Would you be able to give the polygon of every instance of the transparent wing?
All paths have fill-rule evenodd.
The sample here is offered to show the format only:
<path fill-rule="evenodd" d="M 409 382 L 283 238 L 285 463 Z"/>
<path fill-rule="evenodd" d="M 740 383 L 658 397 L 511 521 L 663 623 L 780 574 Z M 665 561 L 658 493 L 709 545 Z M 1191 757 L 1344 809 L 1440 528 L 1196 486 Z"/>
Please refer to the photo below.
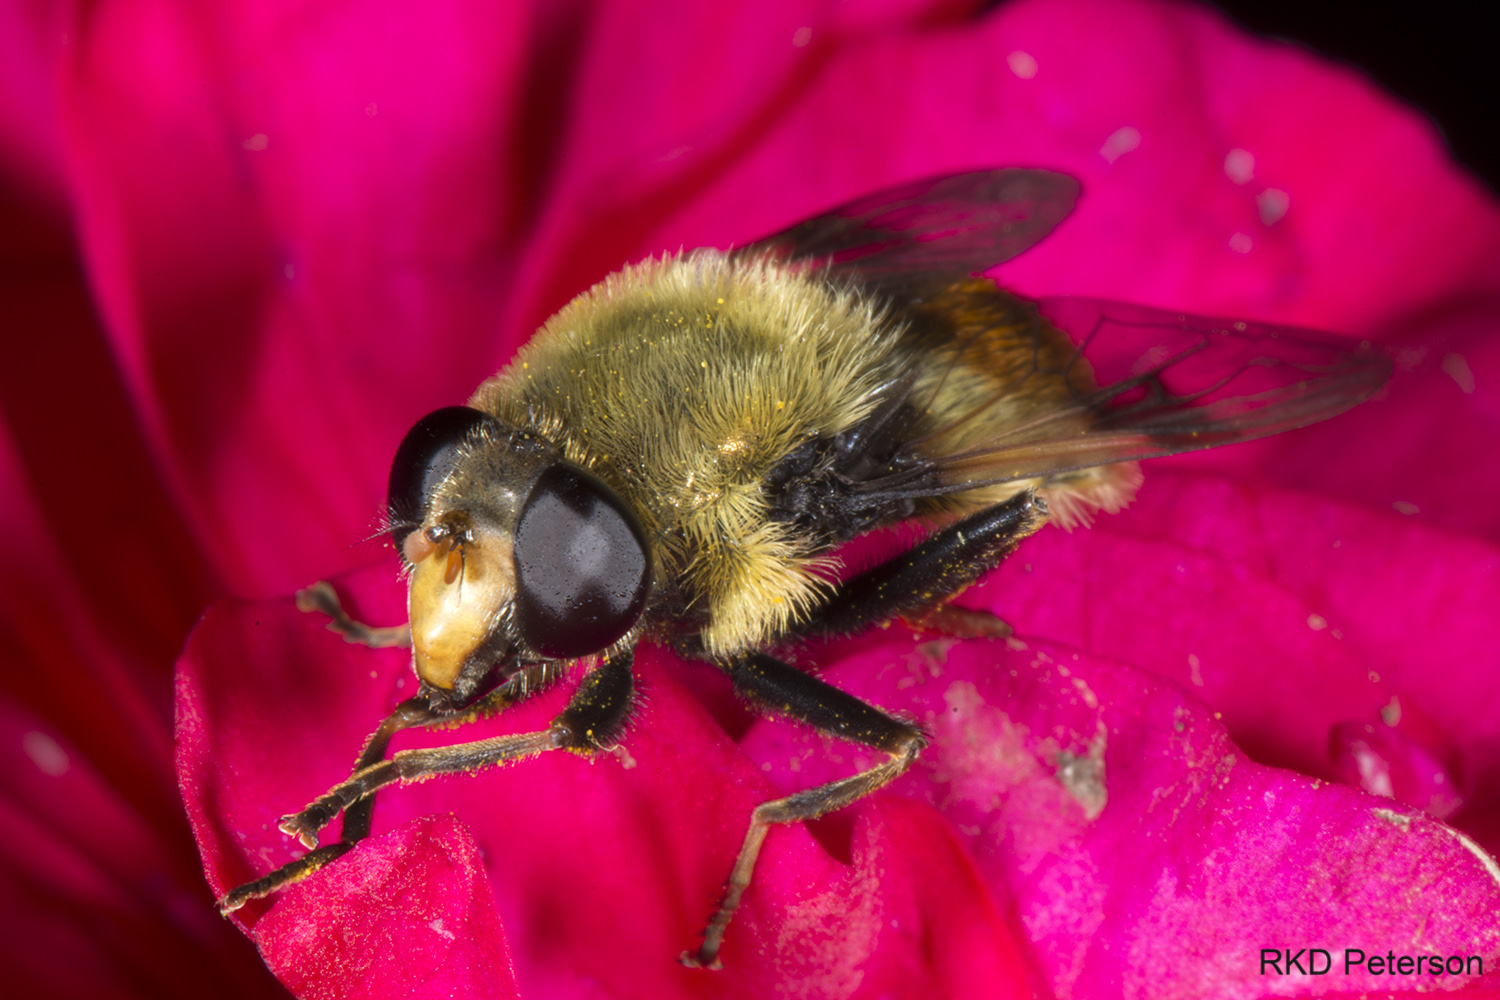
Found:
<path fill-rule="evenodd" d="M 1391 361 L 1368 344 L 1302 329 L 1168 313 L 1140 306 L 1077 298 L 1050 298 L 1036 303 L 1042 315 L 1072 338 L 1076 348 L 1064 359 L 1047 363 L 1048 351 L 1036 350 L 1033 363 L 996 397 L 1028 393 L 1027 380 L 1045 380 L 1049 403 L 979 446 L 922 462 L 943 486 L 926 494 L 948 493 L 981 485 L 1056 475 L 1087 467 L 1172 454 L 1257 438 L 1312 424 L 1348 409 L 1373 395 L 1389 377 Z M 1046 336 L 1039 323 L 1036 337 Z"/>
<path fill-rule="evenodd" d="M 1005 169 L 932 178 L 892 188 L 854 201 L 735 251 L 737 256 L 768 256 L 826 266 L 836 275 L 845 275 L 898 296 L 900 289 L 936 276 L 967 276 L 1013 258 L 1040 240 L 1071 212 L 1079 192 L 1078 182 L 1067 175 L 1034 169 Z"/>
<path fill-rule="evenodd" d="M 1042 315 L 1071 338 L 1070 346 L 1045 324 L 1017 317 L 1032 315 L 1026 304 L 991 286 L 975 286 L 968 277 L 1008 260 L 1038 242 L 1072 211 L 1080 190 L 1073 177 L 1038 169 L 1002 169 L 926 179 L 872 194 L 737 250 L 735 257 L 769 257 L 816 266 L 884 297 L 906 326 L 902 337 L 921 352 L 948 356 L 950 365 L 987 371 L 1002 386 L 950 426 L 908 437 L 874 469 L 855 468 L 878 444 L 908 435 L 897 416 L 909 402 L 920 413 L 915 374 L 897 380 L 861 438 L 871 439 L 847 459 L 846 484 L 867 501 L 895 504 L 1004 482 L 1060 476 L 1087 467 L 1173 454 L 1271 435 L 1326 419 L 1363 401 L 1385 384 L 1391 367 L 1387 357 L 1350 339 L 1285 327 L 1191 316 L 1096 300 L 1057 297 L 1036 303 Z M 987 430 L 981 442 L 944 450 L 952 439 L 968 436 L 959 425 Z"/>

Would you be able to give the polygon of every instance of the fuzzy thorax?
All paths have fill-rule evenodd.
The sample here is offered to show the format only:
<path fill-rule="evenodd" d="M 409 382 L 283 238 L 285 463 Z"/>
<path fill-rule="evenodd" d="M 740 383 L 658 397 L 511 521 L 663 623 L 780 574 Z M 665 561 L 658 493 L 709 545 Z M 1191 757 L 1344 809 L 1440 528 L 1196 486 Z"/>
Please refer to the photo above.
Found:
<path fill-rule="evenodd" d="M 470 404 L 541 435 L 610 484 L 638 510 L 654 551 L 657 588 L 673 596 L 701 626 L 701 638 L 711 655 L 728 655 L 772 640 L 818 601 L 828 571 L 827 557 L 784 523 L 769 521 L 761 484 L 774 464 L 808 437 L 837 435 L 871 412 L 874 390 L 897 375 L 897 330 L 879 304 L 829 282 L 821 273 L 701 250 L 643 262 L 609 277 L 555 314 L 507 368 L 481 386 Z"/>

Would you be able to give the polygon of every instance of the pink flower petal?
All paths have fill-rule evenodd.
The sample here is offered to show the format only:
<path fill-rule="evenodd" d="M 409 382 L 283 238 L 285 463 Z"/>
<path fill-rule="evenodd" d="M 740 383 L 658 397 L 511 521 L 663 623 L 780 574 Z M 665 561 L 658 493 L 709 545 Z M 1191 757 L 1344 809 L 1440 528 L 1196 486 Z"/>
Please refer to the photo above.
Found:
<path fill-rule="evenodd" d="M 383 837 L 367 841 L 357 854 L 323 874 L 313 888 L 304 883 L 288 888 L 285 901 L 256 923 L 255 938 L 272 969 L 297 996 L 305 998 L 472 997 L 519 997 L 504 935 L 478 849 L 469 831 L 453 817 L 431 817 L 415 820 Z"/>
<path fill-rule="evenodd" d="M 19 340 L 0 388 L 8 415 L 35 413 L 3 458 L 12 529 L 2 615 L 17 642 L 0 709 L 100 774 L 99 792 L 47 799 L 48 782 L 17 785 L 11 839 L 37 849 L 7 862 L 7 914 L 81 948 L 126 982 L 196 982 L 183 941 L 227 964 L 221 925 L 143 905 L 140 872 L 161 861 L 182 881 L 181 830 L 166 807 L 165 670 L 173 646 L 210 589 L 276 593 L 367 558 L 347 545 L 373 526 L 391 447 L 417 414 L 463 398 L 553 308 L 625 260 L 681 245 L 738 243 L 881 185 L 946 170 L 1021 163 L 1068 169 L 1086 185 L 1081 210 L 1041 247 L 1005 268 L 1004 279 L 1029 294 L 1078 293 L 1341 329 L 1392 346 L 1400 370 L 1386 397 L 1324 426 L 1250 446 L 1155 464 L 1138 507 L 1086 534 L 1040 536 L 982 593 L 1030 635 L 1172 678 L 1209 702 L 1257 759 L 1391 787 L 1396 799 L 1442 812 L 1449 782 L 1463 801 L 1451 818 L 1487 845 L 1500 845 L 1492 628 L 1500 433 L 1496 204 L 1448 161 L 1429 126 L 1348 71 L 1236 33 L 1212 13 L 1175 3 L 1034 0 L 974 13 L 962 3 L 688 5 L 483 3 L 187 6 L 158 0 L 107 2 L 0 14 L 0 141 L 6 174 L 72 211 L 113 355 L 103 350 L 76 280 L 5 298 Z M 665 716 L 655 753 L 698 782 L 620 790 L 617 763 L 541 762 L 469 783 L 438 782 L 383 797 L 377 826 L 404 847 L 391 870 L 424 863 L 412 820 L 466 803 L 520 977 L 535 993 L 601 991 L 611 968 L 690 945 L 764 781 L 678 688 L 675 665 L 642 663 L 650 697 L 638 733 Z M 744 976 L 726 990 L 771 992 L 817 968 L 808 986 L 866 991 L 984 993 L 974 982 L 1014 980 L 1013 909 L 1066 928 L 1071 916 L 990 877 L 987 891 L 927 807 L 875 801 L 851 817 L 773 836 L 760 894 L 730 938 Z M 290 856 L 273 818 L 342 775 L 354 746 L 412 680 L 402 658 L 347 649 L 306 619 L 247 645 L 183 673 L 180 763 L 206 863 L 219 889 Z M 558 906 L 596 891 L 576 857 L 665 857 L 651 877 L 622 883 L 667 920 L 603 920 Z M 1245 842 L 1289 822 L 1251 797 L 1205 824 Z M 1084 983 L 1062 931 L 1042 934 L 1047 983 Z M 153 979 L 98 942 L 130 924 Z M 361 611 L 400 620 L 399 592 L 375 589 Z M 728 776 L 735 794 L 713 806 L 685 794 Z M 1103 993 L 1122 993 L 1128 974 L 1089 961 Z M 579 953 L 558 927 L 581 925 L 606 953 Z M 811 922 L 818 931 L 779 951 L 772 934 Z M 1170 919 L 1110 923 L 1144 928 L 1144 956 Z M 35 921 L 36 897 L 82 901 Z M 499 962 L 500 940 L 487 930 L 473 960 Z M 674 966 L 644 983 L 691 990 Z M 859 901 L 858 912 L 828 915 L 828 898 Z M 963 931 L 978 926 L 993 947 L 976 953 Z M 666 842 L 642 816 L 678 822 Z M 112 889 L 75 894 L 81 872 Z M 903 935 L 931 927 L 931 954 Z M 1046 810 L 1018 813 L 1047 833 Z M 1413 837 L 1442 840 L 1419 818 Z"/>
<path fill-rule="evenodd" d="M 156 828 L 158 819 L 90 760 L 85 748 L 8 699 L 0 699 L 0 959 L 6 963 L 8 990 L 35 996 L 146 995 L 187 1000 L 201 995 L 202 983 L 217 980 L 228 997 L 271 997 L 276 987 L 254 955 L 206 905 L 207 895 L 191 865 L 191 855 Z"/>
<path fill-rule="evenodd" d="M 211 910 L 172 785 L 168 703 L 148 656 L 162 609 L 159 590 L 116 597 L 111 611 L 100 611 L 101 595 L 72 569 L 99 525 L 80 525 L 75 535 L 59 542 L 53 527 L 79 511 L 77 497 L 57 503 L 24 476 L 24 452 L 7 426 L 0 422 L 0 519 L 5 523 L 5 573 L 0 575 L 0 956 L 10 987 L 24 994 L 70 996 L 141 991 L 160 998 L 198 998 L 205 982 L 216 981 L 225 996 L 268 996 L 278 988 L 251 951 Z M 74 456 L 84 462 L 105 446 L 94 472 L 114 470 L 107 446 L 119 439 L 103 430 L 96 439 L 81 443 Z M 133 542 L 105 538 L 93 553 L 128 551 Z M 117 623 L 122 611 L 138 628 L 123 641 Z M 124 499 L 114 510 L 125 515 L 138 509 Z M 22 440 L 34 447 L 37 438 L 21 430 Z M 98 515 L 98 492 L 88 512 Z"/>
<path fill-rule="evenodd" d="M 1261 974 L 1261 948 L 1324 948 L 1341 965 L 1344 951 L 1479 955 L 1493 968 L 1500 946 L 1500 869 L 1483 850 L 1442 824 L 1383 799 L 1252 763 L 1235 748 L 1209 710 L 1180 690 L 1093 656 L 1045 641 L 889 641 L 853 647 L 823 677 L 878 704 L 901 707 L 928 726 L 937 739 L 914 774 L 895 789 L 935 804 L 966 838 L 989 882 L 1011 896 L 1054 996 L 1233 996 L 1387 988 L 1392 982 L 1359 969 L 1326 979 Z M 743 741 L 747 752 L 770 763 L 779 782 L 802 788 L 853 766 L 844 747 L 779 726 L 762 724 Z"/>
<path fill-rule="evenodd" d="M 1303 492 L 1313 492 L 1390 513 L 1442 531 L 1469 534 L 1500 544 L 1500 509 L 1481 500 L 1500 489 L 1500 456 L 1490 444 L 1500 433 L 1500 339 L 1494 335 L 1500 320 L 1500 296 L 1490 294 L 1436 306 L 1437 314 L 1416 320 L 1387 344 L 1397 367 L 1393 378 L 1381 395 L 1337 419 L 1285 435 L 1229 449 L 1184 456 L 1160 464 L 1215 471 Z"/>
<path fill-rule="evenodd" d="M 418 7 L 365 0 L 314 14 L 299 4 L 232 3 L 196 11 L 150 0 L 120 0 L 87 8 L 73 28 L 78 55 L 63 66 L 65 124 L 82 236 L 98 298 L 129 387 L 183 516 L 233 588 L 289 590 L 320 569 L 352 563 L 345 532 L 377 510 L 389 454 L 415 416 L 472 390 L 482 366 L 467 370 L 452 363 L 491 339 L 505 290 L 503 257 L 493 254 L 517 205 L 496 137 L 517 109 L 525 14 L 521 5 L 438 1 Z"/>
<path fill-rule="evenodd" d="M 1027 633 L 1169 676 L 1222 712 L 1231 735 L 1258 759 L 1329 777 L 1341 775 L 1328 756 L 1328 741 L 1341 723 L 1400 725 L 1414 748 L 1447 773 L 1479 815 L 1496 809 L 1495 775 L 1500 772 L 1500 683 L 1490 665 L 1500 634 L 1490 609 L 1500 600 L 1500 552 L 1485 543 L 1436 532 L 1408 518 L 1207 476 L 1149 471 L 1147 482 L 1129 515 L 1103 519 L 1087 533 L 1044 532 L 963 601 L 991 608 Z M 1466 825 L 1492 847 L 1493 831 Z"/>
<path fill-rule="evenodd" d="M 435 898 L 409 887 L 428 878 L 462 883 L 453 905 L 466 914 L 483 883 L 464 863 L 450 872 L 424 855 L 454 835 L 414 833 L 415 818 L 453 811 L 474 834 L 503 925 L 471 916 L 482 936 L 465 962 L 503 954 L 507 936 L 521 989 L 529 995 L 588 995 L 590 982 L 662 996 L 696 994 L 710 973 L 683 969 L 675 956 L 696 943 L 737 850 L 752 807 L 774 795 L 761 776 L 647 649 L 636 663 L 644 702 L 621 755 L 590 762 L 560 754 L 462 779 L 429 782 L 382 793 L 376 812 L 376 837 L 273 902 L 252 903 L 242 911 L 271 966 L 298 990 L 354 977 L 404 983 L 400 954 L 337 947 L 313 963 L 313 938 L 358 939 L 388 933 L 369 913 L 375 899 L 413 927 L 431 921 Z M 924 807 L 884 804 L 859 813 L 842 863 L 797 825 L 773 833 L 762 856 L 755 885 L 732 926 L 723 954 L 726 970 L 710 982 L 731 995 L 761 995 L 790 980 L 805 983 L 811 995 L 905 993 L 962 996 L 982 984 L 987 992 L 1024 991 L 1026 976 L 1013 931 L 942 819 Z M 216 893 L 292 859 L 297 851 L 274 823 L 345 776 L 354 748 L 413 685 L 405 653 L 351 647 L 287 601 L 217 604 L 195 632 L 180 666 L 178 752 L 185 801 Z M 397 747 L 445 744 L 545 726 L 568 695 L 566 685 L 497 719 L 437 733 L 402 734 Z M 352 614 L 383 622 L 400 606 L 401 588 L 391 565 L 350 576 L 341 586 Z"/>

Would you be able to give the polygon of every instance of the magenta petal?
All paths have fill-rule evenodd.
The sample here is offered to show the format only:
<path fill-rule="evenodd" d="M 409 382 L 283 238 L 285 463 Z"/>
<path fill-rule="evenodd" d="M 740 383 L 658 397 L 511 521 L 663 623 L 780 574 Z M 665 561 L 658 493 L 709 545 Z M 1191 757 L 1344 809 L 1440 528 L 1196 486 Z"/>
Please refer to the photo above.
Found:
<path fill-rule="evenodd" d="M 1261 947 L 1323 947 L 1341 961 L 1342 950 L 1481 956 L 1491 967 L 1500 953 L 1500 868 L 1472 842 L 1432 819 L 1379 798 L 1252 763 L 1235 748 L 1211 712 L 1183 692 L 1133 670 L 1047 643 L 891 642 L 851 654 L 825 676 L 879 704 L 903 706 L 928 725 L 936 738 L 917 774 L 896 788 L 936 804 L 967 840 L 997 895 L 1010 894 L 1052 991 L 1058 996 L 1245 996 L 1271 991 L 1389 988 L 1392 982 L 1356 970 L 1337 981 L 1261 978 Z M 776 762 L 775 775 L 803 786 L 830 770 L 821 742 L 763 726 L 745 741 L 750 752 Z"/>
<path fill-rule="evenodd" d="M 177 775 L 210 884 L 216 895 L 292 859 L 292 842 L 275 827 L 280 815 L 295 810 L 345 776 L 359 746 L 402 694 L 415 688 L 403 650 L 371 651 L 346 644 L 313 616 L 300 614 L 290 598 L 273 602 L 225 601 L 210 607 L 190 638 L 179 664 L 176 681 Z M 376 623 L 398 622 L 405 616 L 399 594 L 372 589 L 347 601 L 350 612 Z M 264 908 L 251 903 L 251 915 Z"/>
<path fill-rule="evenodd" d="M 1456 300 L 1475 302 L 1467 330 L 1410 362 L 1426 381 L 1312 435 L 1225 455 L 1222 466 L 1377 504 L 1402 503 L 1446 528 L 1494 533 L 1492 308 L 1498 224 L 1493 203 L 1449 165 L 1426 126 L 1348 73 L 1237 35 L 1216 17 L 1184 6 L 1072 1 L 1016 3 L 964 22 L 955 6 L 897 2 L 849 10 L 778 3 L 643 16 L 634 4 L 599 2 L 577 33 L 515 5 L 357 3 L 316 14 L 297 4 L 187 8 L 116 0 L 79 9 L 61 79 L 62 127 L 43 126 L 28 163 L 65 159 L 99 300 L 170 489 L 213 569 L 239 589 L 264 590 L 349 561 L 344 543 L 375 507 L 389 445 L 425 406 L 456 400 L 507 352 L 508 338 L 626 257 L 680 242 L 736 242 L 866 189 L 940 170 L 1018 161 L 1068 168 L 1086 183 L 1080 214 L 1009 273 L 1027 291 L 1104 294 L 1214 312 L 1237 310 L 1397 337 L 1416 314 L 1444 316 Z M 1471 809 L 1484 807 L 1500 769 L 1495 712 L 1493 550 L 1375 515 L 1266 494 L 1231 517 L 1236 498 L 1154 474 L 1138 510 L 1091 535 L 1039 537 L 990 593 L 1026 633 L 1174 678 L 1207 699 L 1255 756 L 1330 775 L 1349 764 L 1365 785 L 1444 812 L 1436 775 L 1451 776 Z M 656 666 L 642 662 L 648 697 L 629 747 L 635 767 L 560 759 L 473 780 L 404 790 L 381 801 L 378 840 L 280 902 L 247 912 L 270 955 L 327 919 L 341 878 L 385 857 L 393 879 L 426 863 L 412 818 L 462 806 L 517 950 L 517 975 L 543 993 L 583 992 L 632 969 L 629 987 L 667 995 L 701 983 L 662 959 L 690 941 L 765 782 Z M 273 818 L 341 776 L 353 747 L 411 683 L 403 657 L 347 648 L 284 604 L 217 608 L 183 663 L 179 763 L 210 877 L 219 890 L 290 856 Z M 816 974 L 822 986 L 963 991 L 1013 965 L 1004 923 L 930 813 L 882 801 L 857 813 L 845 868 L 803 829 L 779 831 L 727 954 L 741 993 Z M 1112 909 L 1089 934 L 1075 924 L 1097 912 L 1062 886 L 1051 903 L 1027 880 L 1058 869 L 1025 843 L 990 884 L 1006 915 L 1015 898 L 1058 992 L 1131 985 L 1070 948 L 1127 949 L 1125 928 L 1177 926 L 1146 911 L 1155 891 L 1108 850 L 1093 852 Z M 1220 799 L 1190 799 L 1204 827 L 1242 845 L 1292 822 L 1255 799 L 1252 777 L 1375 856 L 1389 846 L 1320 808 L 1359 801 L 1239 763 Z M 1033 746 L 1046 766 L 1023 781 L 979 766 L 965 780 L 984 793 L 1039 797 L 1001 823 L 1014 840 L 1074 836 L 1067 809 L 1094 810 L 1086 754 L 1065 767 Z M 303 989 L 345 965 L 308 951 L 277 966 Z M 992 816 L 949 792 L 941 801 L 981 845 Z M 992 947 L 926 951 L 914 926 L 945 944 L 980 926 Z M 369 588 L 364 612 L 398 621 L 395 591 Z M 1171 862 L 1196 873 L 1213 857 L 1178 838 Z M 470 865 L 450 872 L 477 901 L 489 891 Z M 1128 685 L 1100 701 L 1117 713 L 1141 700 Z M 1110 790 L 1099 824 L 1141 787 Z M 1195 930 L 1225 926 L 1220 913 L 1192 909 Z M 931 760 L 960 774 L 965 760 L 940 749 Z M 1253 155 L 1254 171 L 1227 169 L 1234 150 Z M 517 720 L 544 722 L 556 698 Z"/>
<path fill-rule="evenodd" d="M 388 456 L 410 423 L 426 409 L 462 398 L 488 371 L 489 361 L 453 364 L 493 346 L 514 248 L 505 237 L 522 208 L 504 136 L 522 105 L 518 82 L 529 14 L 524 4 L 434 0 L 419 7 L 376 0 L 310 8 L 298 2 L 229 2 L 199 9 L 151 0 L 109 0 L 71 8 L 69 56 L 56 66 L 69 179 L 96 300 L 162 476 L 208 560 L 232 591 L 281 590 L 362 558 L 348 551 L 348 530 L 378 508 Z"/>
<path fill-rule="evenodd" d="M 592 996 L 598 990 L 663 997 L 699 995 L 708 973 L 681 968 L 675 956 L 696 943 L 741 841 L 753 806 L 775 795 L 761 774 L 666 669 L 663 654 L 643 648 L 636 663 L 643 703 L 619 755 L 592 761 L 555 753 L 508 768 L 386 791 L 377 802 L 374 840 L 274 899 L 240 910 L 277 974 L 298 990 L 362 975 L 367 955 L 308 943 L 346 924 L 361 941 L 395 927 L 425 927 L 436 904 L 413 884 L 458 881 L 456 914 L 469 914 L 473 896 L 490 891 L 505 932 L 461 955 L 470 968 L 498 958 L 507 938 L 522 992 L 545 997 Z M 949 995 L 1025 993 L 1027 978 L 1015 930 L 945 822 L 925 806 L 886 803 L 856 814 L 844 864 L 799 824 L 773 831 L 723 952 L 726 970 L 706 981 L 728 996 L 762 996 L 795 981 L 815 995 Z M 219 892 L 288 860 L 298 853 L 274 822 L 345 776 L 355 747 L 413 684 L 406 653 L 351 647 L 285 600 L 216 604 L 195 631 L 178 669 L 178 764 L 183 793 L 211 882 Z M 443 744 L 545 726 L 567 697 L 566 684 L 495 719 L 449 731 L 400 734 L 397 747 Z M 401 586 L 391 564 L 350 576 L 339 584 L 350 612 L 377 623 L 400 618 Z M 419 834 L 414 818 L 453 812 L 482 853 L 489 888 L 465 865 L 426 858 L 433 845 L 459 856 L 447 827 Z M 386 920 L 373 920 L 364 902 L 388 891 L 367 886 L 366 879 L 397 887 Z M 399 960 L 374 972 L 400 978 Z M 491 924 L 481 907 L 470 916 L 483 929 Z"/>
<path fill-rule="evenodd" d="M 1495 775 L 1500 775 L 1500 677 L 1492 667 L 1500 639 L 1500 552 L 1491 544 L 1434 530 L 1415 519 L 1213 476 L 1151 470 L 1132 510 L 1071 535 L 1045 530 L 964 601 L 993 608 L 1025 632 L 1175 679 L 1220 712 L 1234 739 L 1257 759 L 1321 776 L 1342 776 L 1327 754 L 1333 729 L 1344 723 L 1398 726 L 1403 742 L 1452 777 L 1455 793 L 1485 817 L 1500 807 Z M 1488 820 L 1471 825 L 1466 812 L 1453 818 L 1492 847 L 1496 835 Z"/>
<path fill-rule="evenodd" d="M 1031 996 L 1020 946 L 1021 933 L 996 906 L 997 900 L 1009 902 L 1004 896 L 993 896 L 962 842 L 946 819 L 924 804 L 894 796 L 878 796 L 858 813 L 852 837 L 853 888 L 869 914 L 876 932 L 858 996 L 994 997 Z M 843 952 L 845 941 L 833 939 L 830 957 Z M 786 927 L 783 937 L 796 928 Z"/>
<path fill-rule="evenodd" d="M 449 815 L 417 819 L 386 835 L 369 840 L 311 886 L 304 882 L 287 889 L 284 900 L 256 924 L 254 938 L 271 968 L 298 997 L 383 1000 L 390 997 L 475 998 L 519 997 L 505 937 L 476 843 L 462 823 Z"/>

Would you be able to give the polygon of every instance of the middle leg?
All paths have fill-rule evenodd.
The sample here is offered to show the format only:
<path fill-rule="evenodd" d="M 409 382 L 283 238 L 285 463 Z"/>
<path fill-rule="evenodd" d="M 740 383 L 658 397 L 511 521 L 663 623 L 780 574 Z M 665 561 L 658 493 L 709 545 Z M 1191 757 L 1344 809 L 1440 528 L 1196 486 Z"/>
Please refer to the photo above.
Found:
<path fill-rule="evenodd" d="M 852 776 L 761 804 L 755 810 L 719 907 L 704 930 L 703 942 L 696 953 L 683 952 L 679 961 L 690 967 L 720 968 L 718 956 L 726 929 L 751 881 L 755 863 L 771 824 L 796 822 L 815 818 L 845 806 L 879 789 L 904 773 L 926 745 L 926 738 L 917 726 L 894 718 L 857 698 L 768 655 L 754 652 L 730 664 L 727 670 L 737 692 L 766 711 L 802 721 L 823 732 L 886 752 L 890 759 Z"/>
<path fill-rule="evenodd" d="M 943 628 L 945 604 L 1009 555 L 1021 542 L 1046 524 L 1047 504 L 1031 490 L 1024 490 L 1008 500 L 982 510 L 933 533 L 911 549 L 844 582 L 832 598 L 794 631 L 806 637 L 853 635 L 897 617 Z M 989 631 L 967 614 L 950 616 L 959 635 L 1005 635 L 1009 631 Z"/>
<path fill-rule="evenodd" d="M 703 942 L 695 954 L 683 953 L 680 961 L 691 967 L 716 968 L 724 934 L 751 880 L 755 863 L 771 824 L 812 819 L 849 804 L 887 784 L 907 770 L 927 743 L 922 731 L 768 655 L 755 652 L 730 664 L 728 670 L 737 692 L 770 711 L 808 723 L 819 730 L 884 751 L 891 759 L 853 776 L 763 804 L 755 810 L 720 906 L 705 929 Z M 936 532 L 910 550 L 845 582 L 833 598 L 794 631 L 803 636 L 854 634 L 898 616 L 943 627 L 951 623 L 941 614 L 947 602 L 999 562 L 1046 522 L 1046 503 L 1029 489 Z M 972 635 L 1005 635 L 1010 631 L 1003 623 L 987 624 L 973 612 L 949 616 L 957 629 Z"/>
<path fill-rule="evenodd" d="M 338 814 L 369 800 L 376 791 L 390 784 L 419 781 L 441 774 L 470 772 L 501 763 L 524 759 L 549 750 L 565 749 L 586 754 L 609 748 L 624 728 L 633 700 L 632 652 L 624 652 L 605 661 L 586 676 L 568 704 L 547 729 L 437 748 L 404 750 L 355 772 L 348 780 L 330 789 L 300 812 L 283 818 L 280 829 L 314 847 L 318 831 Z"/>

